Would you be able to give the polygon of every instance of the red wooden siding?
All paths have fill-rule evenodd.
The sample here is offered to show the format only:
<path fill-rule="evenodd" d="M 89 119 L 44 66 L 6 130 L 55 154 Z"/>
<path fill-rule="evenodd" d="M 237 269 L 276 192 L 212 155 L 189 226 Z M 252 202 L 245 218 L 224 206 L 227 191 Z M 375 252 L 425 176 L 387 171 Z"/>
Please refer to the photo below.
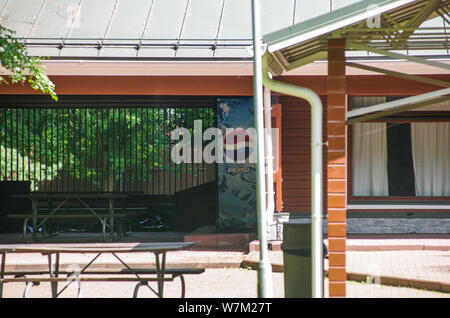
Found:
<path fill-rule="evenodd" d="M 282 176 L 283 180 L 282 184 L 283 200 L 283 212 L 311 212 L 311 166 L 311 143 L 310 106 L 305 100 L 288 96 L 279 96 L 279 102 L 282 106 L 282 163 L 283 171 Z M 323 153 L 323 169 L 324 211 L 326 208 L 327 170 L 326 167 L 326 149 L 324 146 Z M 326 122 L 326 99 L 324 96 L 322 100 L 324 108 L 323 131 L 323 140 L 326 140 L 327 127 Z"/>

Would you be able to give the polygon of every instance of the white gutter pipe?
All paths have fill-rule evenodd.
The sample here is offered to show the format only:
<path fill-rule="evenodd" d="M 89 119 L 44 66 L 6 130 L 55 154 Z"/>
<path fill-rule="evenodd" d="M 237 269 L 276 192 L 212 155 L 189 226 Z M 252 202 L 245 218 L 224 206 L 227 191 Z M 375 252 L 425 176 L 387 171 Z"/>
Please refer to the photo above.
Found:
<path fill-rule="evenodd" d="M 265 132 L 265 145 L 266 167 L 267 206 L 266 214 L 267 224 L 269 225 L 273 224 L 273 214 L 275 209 L 274 198 L 273 178 L 274 168 L 273 163 L 274 159 L 273 154 L 272 118 L 271 95 L 271 91 L 265 87 L 264 90 L 264 110 Z M 268 228 L 268 235 L 270 232 Z"/>
<path fill-rule="evenodd" d="M 254 68 L 253 79 L 253 84 L 254 96 L 253 100 L 254 110 L 254 119 L 257 136 L 256 141 L 257 160 L 256 169 L 256 201 L 257 211 L 258 233 L 260 254 L 260 258 L 258 266 L 258 297 L 263 298 L 273 298 L 272 273 L 272 266 L 270 262 L 268 254 L 267 233 L 267 224 L 265 216 L 266 208 L 265 174 L 264 159 L 264 121 L 263 98 L 262 65 L 262 54 L 260 8 L 260 0 L 252 0 L 253 47 L 254 56 L 253 61 Z"/>
<path fill-rule="evenodd" d="M 311 109 L 311 185 L 312 225 L 311 236 L 312 246 L 312 294 L 314 298 L 323 298 L 323 257 L 322 212 L 322 148 L 323 144 L 322 137 L 322 103 L 320 97 L 311 89 L 294 85 L 271 79 L 269 76 L 268 65 L 268 52 L 262 58 L 262 74 L 264 86 L 271 90 L 276 92 L 301 98 L 309 102 Z"/>

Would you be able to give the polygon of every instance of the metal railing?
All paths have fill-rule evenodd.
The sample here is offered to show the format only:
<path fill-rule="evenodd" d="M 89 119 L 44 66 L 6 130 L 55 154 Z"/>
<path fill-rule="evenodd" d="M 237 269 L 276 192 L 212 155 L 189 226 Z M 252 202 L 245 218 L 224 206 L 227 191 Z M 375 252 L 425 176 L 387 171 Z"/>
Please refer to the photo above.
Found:
<path fill-rule="evenodd" d="M 94 107 L 90 106 L 68 107 L 28 107 L 0 108 L 0 180 L 31 181 L 31 192 L 140 192 L 157 195 L 169 194 L 215 180 L 215 165 L 203 163 L 185 163 L 177 164 L 172 161 L 170 155 L 171 148 L 176 141 L 171 141 L 171 133 L 175 128 L 182 127 L 192 130 L 194 126 L 194 120 L 201 119 L 203 129 L 216 126 L 215 107 L 196 106 L 176 107 L 104 106 Z"/>

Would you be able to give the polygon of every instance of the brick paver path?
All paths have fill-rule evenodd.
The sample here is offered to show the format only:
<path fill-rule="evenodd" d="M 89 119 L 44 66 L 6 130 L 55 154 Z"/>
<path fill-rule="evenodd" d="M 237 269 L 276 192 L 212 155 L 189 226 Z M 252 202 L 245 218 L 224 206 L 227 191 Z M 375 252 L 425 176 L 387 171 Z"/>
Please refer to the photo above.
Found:
<path fill-rule="evenodd" d="M 450 283 L 450 252 L 446 251 L 396 251 L 374 252 L 347 252 L 347 272 L 351 271 L 363 273 L 378 274 L 415 279 L 420 279 L 433 280 L 443 282 Z"/>
<path fill-rule="evenodd" d="M 205 273 L 186 277 L 186 298 L 253 298 L 257 297 L 257 272 L 253 270 L 249 270 L 237 268 L 232 268 L 228 269 L 206 269 Z M 387 298 L 391 297 L 398 298 L 408 298 L 412 297 L 429 298 L 427 297 L 438 298 L 445 297 L 450 298 L 450 294 L 440 293 L 407 288 L 384 286 L 352 282 L 348 282 L 347 287 L 347 297 L 352 298 L 367 298 L 380 297 Z M 88 298 L 131 298 L 135 283 L 114 283 L 114 288 L 111 288 L 111 283 L 95 283 L 91 282 L 83 284 L 83 297 Z M 274 298 L 284 297 L 284 278 L 282 273 L 273 273 Z M 5 284 L 4 291 L 4 297 L 22 297 L 24 284 Z M 50 288 L 49 284 L 44 283 L 39 286 L 33 287 L 31 294 L 31 298 L 46 297 L 50 297 Z M 179 280 L 174 282 L 165 284 L 165 297 L 179 297 Z M 71 285 L 60 297 L 77 297 L 76 285 Z M 139 297 L 155 297 L 147 288 L 141 288 Z M 327 281 L 325 283 L 325 296 L 328 295 Z"/>

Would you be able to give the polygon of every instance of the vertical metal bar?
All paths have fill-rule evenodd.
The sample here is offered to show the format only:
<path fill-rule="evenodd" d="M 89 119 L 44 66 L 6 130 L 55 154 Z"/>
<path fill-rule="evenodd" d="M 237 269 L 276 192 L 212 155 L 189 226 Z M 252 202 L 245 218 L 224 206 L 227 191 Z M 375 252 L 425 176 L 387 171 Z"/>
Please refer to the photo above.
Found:
<path fill-rule="evenodd" d="M 105 169 L 105 165 L 108 166 L 105 164 L 104 147 L 104 130 L 105 132 L 104 125 L 104 111 L 105 109 L 103 107 L 99 110 L 101 110 L 101 119 L 100 117 L 101 123 L 101 168 L 101 191 L 104 192 L 104 183 Z"/>
<path fill-rule="evenodd" d="M 42 139 L 42 109 L 40 109 L 38 110 L 39 120 L 39 184 L 41 183 L 42 179 Z M 40 191 L 40 188 L 39 189 Z"/>
<path fill-rule="evenodd" d="M 125 107 L 124 110 L 120 109 L 119 115 L 121 126 L 123 136 L 122 137 L 123 140 L 121 145 L 123 153 L 123 167 L 121 167 L 120 172 L 121 187 L 121 191 L 124 191 L 125 182 L 124 178 L 125 174 L 126 160 L 126 141 L 127 143 L 126 136 L 126 128 Z"/>
<path fill-rule="evenodd" d="M 25 153 L 26 155 L 25 148 L 25 143 L 24 145 L 25 140 L 25 136 L 24 117 L 24 108 L 21 108 L 21 127 L 22 131 L 21 140 L 22 145 L 21 146 L 22 168 L 21 166 L 22 171 L 21 176 L 21 181 L 24 181 L 25 175 Z"/>
<path fill-rule="evenodd" d="M 127 153 L 128 140 L 127 138 L 128 132 L 128 128 L 126 114 L 126 108 L 123 108 L 122 114 L 123 126 L 123 141 L 124 139 L 123 150 L 124 156 L 123 161 L 124 165 L 122 171 L 121 170 L 122 176 L 123 192 L 126 188 L 126 175 L 127 175 L 126 171 L 128 162 Z"/>
<path fill-rule="evenodd" d="M 11 111 L 12 113 L 12 109 L 9 109 L 7 112 L 7 117 L 9 114 L 9 120 L 5 125 L 5 127 L 7 127 L 6 125 L 9 124 L 9 128 L 7 130 L 9 133 L 9 141 L 7 138 L 7 145 L 9 146 L 9 159 L 7 153 L 7 150 L 6 153 L 7 162 L 9 166 L 9 173 L 7 173 L 7 179 L 11 180 L 12 176 L 12 167 L 11 165 L 13 160 L 12 159 L 12 135 L 11 133 L 12 117 L 10 113 Z M 8 172 L 8 168 L 4 170 Z M 8 159 L 10 160 L 9 161 L 8 163 Z"/>
<path fill-rule="evenodd" d="M 262 63 L 261 59 L 262 55 L 261 38 L 261 13 L 260 0 L 252 0 L 252 17 L 253 49 L 254 54 L 253 63 L 253 81 L 254 97 L 253 101 L 254 107 L 254 117 L 255 127 L 257 134 L 256 142 L 257 158 L 257 164 L 256 168 L 257 174 L 256 190 L 257 200 L 258 230 L 258 234 L 260 245 L 260 261 L 258 265 L 258 297 L 264 298 L 273 297 L 272 282 L 272 267 L 268 258 L 267 247 L 265 209 L 265 183 L 264 160 L 264 140 L 263 107 L 262 100 L 263 96 L 262 85 Z"/>
<path fill-rule="evenodd" d="M 155 156 L 154 158 L 155 152 L 156 143 L 155 140 L 155 135 L 156 129 L 154 128 L 158 126 L 155 125 L 155 108 L 152 108 L 152 133 L 152 160 L 151 165 L 152 185 L 152 193 L 154 196 L 155 192 L 155 182 L 156 178 L 155 171 L 155 164 L 154 166 L 155 160 Z"/>
<path fill-rule="evenodd" d="M 0 129 L 0 146 L 5 144 L 4 148 L 2 148 L 0 147 L 1 152 L 0 155 L 0 170 L 2 167 L 2 161 L 3 153 L 3 149 L 6 149 L 6 138 L 4 138 L 5 134 L 3 132 L 6 128 L 6 127 L 4 124 Z M 5 180 L 6 168 L 3 172 L 3 174 L 0 173 L 0 176 L 2 180 Z M 5 117 L 5 109 L 1 109 L 1 112 L 2 114 L 0 118 L 1 119 Z M 6 152 L 4 156 L 5 158 L 5 162 L 6 160 Z"/>
<path fill-rule="evenodd" d="M 144 144 L 143 140 L 144 140 L 143 130 L 144 122 L 143 109 L 141 106 L 140 111 L 140 126 L 141 130 L 140 134 L 141 148 L 141 158 L 140 162 L 141 168 L 141 191 L 145 190 L 144 189 Z"/>
<path fill-rule="evenodd" d="M 16 107 L 15 111 L 16 127 L 15 126 L 16 143 L 15 147 L 16 151 L 16 181 L 18 181 L 19 175 L 19 127 L 18 110 Z"/>
<path fill-rule="evenodd" d="M 95 117 L 95 121 L 93 124 L 95 128 L 94 138 L 94 142 L 93 147 L 95 147 L 94 151 L 95 155 L 94 154 L 95 162 L 93 162 L 92 173 L 94 176 L 94 186 L 92 192 L 96 192 L 97 191 L 98 181 L 98 160 L 99 156 L 98 149 L 98 108 L 91 108 L 92 113 Z"/>
<path fill-rule="evenodd" d="M 76 113 L 78 116 L 78 126 L 76 130 L 77 130 L 78 135 L 75 141 L 78 143 L 78 167 L 75 171 L 75 175 L 77 175 L 81 177 L 82 154 L 81 143 L 82 121 L 82 109 L 78 108 L 76 109 Z M 77 189 L 79 193 L 81 190 L 81 178 L 78 177 L 76 181 L 77 185 Z"/>
<path fill-rule="evenodd" d="M 174 192 L 176 192 L 178 191 L 177 182 L 177 165 L 174 161 L 174 177 L 173 179 L 175 184 L 174 187 Z M 173 131 L 176 127 L 177 129 L 178 124 L 177 109 L 179 108 L 174 108 L 174 122 L 172 128 Z"/>
<path fill-rule="evenodd" d="M 167 174 L 166 170 L 167 160 L 166 156 L 167 146 L 167 134 L 166 130 L 167 126 L 167 119 L 166 115 L 168 115 L 167 112 L 168 109 L 167 108 L 163 108 L 163 143 L 164 141 L 163 148 L 163 155 L 164 157 L 163 162 L 163 166 L 164 186 L 164 194 L 167 194 L 166 187 L 166 178 L 168 174 Z"/>
<path fill-rule="evenodd" d="M 118 125 L 118 144 L 117 148 L 118 160 L 119 166 L 118 164 L 119 174 L 118 172 L 119 180 L 119 187 L 120 191 L 122 190 L 121 187 L 121 152 L 120 148 L 121 142 L 121 135 L 120 116 L 120 109 L 118 109 L 119 120 Z M 114 121 L 115 119 L 115 111 L 114 113 Z"/>
<path fill-rule="evenodd" d="M 27 178 L 30 182 L 31 180 L 31 167 L 30 163 L 31 157 L 30 135 L 31 135 L 30 118 L 30 109 L 27 109 L 27 155 L 28 153 L 27 159 L 28 171 L 27 175 L 29 176 Z M 31 187 L 30 190 L 31 192 Z M 1 163 L 0 165 L 1 167 Z"/>
<path fill-rule="evenodd" d="M 191 166 L 192 168 L 192 183 L 191 187 L 194 187 L 195 177 L 195 160 L 192 160 Z M 197 109 L 193 107 L 192 110 L 192 127 L 195 127 L 194 122 L 195 122 Z M 194 146 L 195 148 L 195 145 Z"/>
<path fill-rule="evenodd" d="M 75 191 L 75 165 L 76 143 L 75 145 L 76 139 L 76 130 L 75 126 L 76 120 L 76 109 L 72 109 L 71 114 L 71 118 L 72 122 L 70 126 L 71 126 L 72 133 L 71 131 L 72 142 L 72 146 L 71 155 L 73 162 L 71 166 L 72 171 L 71 172 L 71 179 L 72 181 L 69 187 L 69 191 Z"/>
<path fill-rule="evenodd" d="M 100 108 L 95 108 L 96 120 L 96 126 L 95 143 L 96 151 L 95 166 L 96 186 L 94 190 L 95 192 L 100 191 L 97 189 L 99 189 L 98 185 L 100 184 L 99 167 L 100 167 L 99 163 L 100 157 L 99 150 L 101 150 L 99 143 L 99 114 Z"/>
<path fill-rule="evenodd" d="M 45 169 L 44 176 L 44 180 L 47 181 L 48 169 L 48 162 L 47 158 L 48 154 L 48 148 L 47 137 L 48 139 L 47 124 L 48 116 L 47 109 L 43 109 L 44 117 L 43 125 L 44 129 L 44 141 L 45 149 L 43 146 L 44 150 L 44 165 Z M 47 186 L 46 184 L 45 189 L 47 192 Z"/>
<path fill-rule="evenodd" d="M 123 189 L 125 190 L 126 188 L 127 164 L 129 164 L 127 156 L 128 142 L 128 138 L 127 140 L 128 134 L 128 123 L 126 115 L 126 108 L 124 108 L 123 111 L 123 120 L 124 132 L 123 130 L 124 138 L 124 167 L 122 171 L 123 177 Z"/>
<path fill-rule="evenodd" d="M 184 165 L 185 171 L 185 188 L 183 189 L 187 189 L 189 187 L 188 182 L 189 178 L 188 177 L 189 168 L 188 167 L 189 163 L 187 162 L 186 161 Z M 185 125 L 186 127 L 190 127 L 190 123 L 188 123 L 188 118 L 189 120 L 188 114 L 191 110 L 191 108 L 184 108 L 185 116 Z M 190 157 L 189 159 L 191 159 Z"/>
<path fill-rule="evenodd" d="M 83 165 L 84 169 L 83 178 L 84 189 L 82 190 L 87 192 L 88 186 L 87 182 L 88 182 L 87 174 L 88 164 L 87 166 L 88 160 L 88 133 L 87 128 L 88 124 L 87 120 L 88 116 L 88 109 L 84 107 L 84 121 L 83 119 L 84 125 L 84 140 L 85 150 L 83 155 L 84 159 L 84 163 Z"/>
<path fill-rule="evenodd" d="M 116 164 L 116 160 L 115 143 L 116 139 L 115 132 L 115 110 L 113 107 L 112 111 L 112 115 L 111 132 L 112 130 L 111 137 L 112 150 L 113 156 L 112 154 L 113 159 L 112 170 L 112 180 L 113 184 L 112 189 L 114 192 L 115 178 L 115 174 L 116 168 L 115 170 Z M 120 165 L 120 160 L 119 163 Z"/>
<path fill-rule="evenodd" d="M 3 150 L 2 145 L 6 143 L 3 142 L 3 127 L 0 127 L 0 180 L 3 180 L 3 173 L 4 173 L 1 168 L 2 168 L 2 164 Z M 0 109 L 0 119 L 3 118 L 4 114 L 3 109 Z M 3 285 L 0 285 L 0 297 L 1 295 L 1 286 Z"/>
<path fill-rule="evenodd" d="M 145 146 L 146 152 L 146 177 L 145 190 L 145 194 L 149 194 L 148 188 L 149 186 L 149 121 L 150 123 L 149 116 L 149 109 L 147 106 L 146 111 L 146 119 L 145 123 L 146 143 L 146 148 Z"/>
<path fill-rule="evenodd" d="M 75 166 L 75 175 L 77 176 L 76 181 L 76 191 L 79 192 L 81 191 L 81 174 L 82 154 L 81 143 L 82 121 L 82 109 L 78 108 L 74 111 L 76 111 L 76 119 L 75 119 L 78 125 L 77 124 L 76 131 L 77 135 L 75 139 L 76 147 L 76 153 L 79 155 L 75 155 L 75 162 L 76 164 L 78 160 L 78 166 Z"/>
<path fill-rule="evenodd" d="M 199 171 L 200 165 L 198 162 L 196 165 L 196 186 L 200 185 L 199 184 Z M 195 114 L 196 112 L 195 120 L 199 120 L 200 119 L 200 115 L 199 113 L 200 109 L 197 107 L 195 107 Z"/>
<path fill-rule="evenodd" d="M 56 161 L 59 165 L 59 159 L 60 149 L 59 138 L 60 122 L 59 117 L 60 109 L 58 108 L 56 108 Z M 58 173 L 58 177 L 56 183 L 56 191 L 59 192 L 60 192 L 60 182 L 59 171 Z"/>
<path fill-rule="evenodd" d="M 36 151 L 37 153 L 36 146 L 36 109 L 33 109 L 33 150 L 33 171 L 34 189 L 32 190 L 36 191 L 37 182 L 36 181 Z"/>
<path fill-rule="evenodd" d="M 126 189 L 125 188 L 126 183 L 124 179 L 125 179 L 125 173 L 127 160 L 126 156 L 126 152 L 127 146 L 126 148 L 127 138 L 127 130 L 126 123 L 127 125 L 126 118 L 126 109 L 124 108 L 122 113 L 123 121 L 123 152 L 124 156 L 123 161 L 123 169 L 121 169 L 122 191 Z"/>
<path fill-rule="evenodd" d="M 89 191 L 92 192 L 94 191 L 94 175 L 92 171 L 94 167 L 94 161 L 95 155 L 94 146 L 95 142 L 94 137 L 94 125 L 93 120 L 94 112 L 94 108 L 89 108 L 87 114 L 88 112 L 87 116 L 86 121 L 89 126 L 90 133 L 86 138 L 87 140 L 88 136 L 90 140 L 89 149 L 87 149 L 87 153 L 89 158 L 89 166 L 91 170 L 89 174 L 89 178 L 85 177 L 88 179 L 89 186 L 85 189 L 87 190 L 89 187 Z"/>
<path fill-rule="evenodd" d="M 4 141 L 5 139 L 4 143 L 5 147 L 4 148 L 5 157 L 4 168 L 4 180 L 8 180 L 7 175 L 8 168 L 7 167 L 8 163 L 7 156 L 7 149 L 8 141 L 7 136 L 8 138 L 7 127 L 7 118 L 8 110 L 6 107 L 4 110 Z"/>
<path fill-rule="evenodd" d="M 157 164 L 158 182 L 157 187 L 158 185 L 158 194 L 162 194 L 160 192 L 161 187 L 160 186 L 161 182 L 160 181 L 160 110 L 162 109 L 158 108 L 157 123 Z"/>
<path fill-rule="evenodd" d="M 129 187 L 128 191 L 132 191 L 132 185 L 133 167 L 133 160 L 132 155 L 133 148 L 132 150 L 133 144 L 133 138 L 132 113 L 132 108 L 128 108 L 129 112 L 129 133 L 130 137 L 129 144 Z"/>
<path fill-rule="evenodd" d="M 136 154 L 135 155 L 135 173 L 134 188 L 137 189 L 138 177 L 138 141 L 137 118 L 138 109 L 136 106 L 135 111 L 135 126 L 134 124 L 135 141 L 134 150 Z"/>
<path fill-rule="evenodd" d="M 51 190 L 53 193 L 54 189 L 55 183 L 53 179 L 54 171 L 53 152 L 54 154 L 53 147 L 53 136 L 54 132 L 53 121 L 53 108 L 50 108 L 50 134 L 51 132 L 50 139 L 50 150 L 51 156 L 50 160 L 51 166 L 51 173 L 52 177 L 51 180 Z"/>
<path fill-rule="evenodd" d="M 74 185 L 74 177 L 73 179 L 74 171 L 74 165 L 75 143 L 75 127 L 74 129 L 75 121 L 75 110 L 71 108 L 70 113 L 70 123 L 68 128 L 70 132 L 70 138 L 71 138 L 69 146 L 69 170 L 70 180 L 69 178 L 70 184 L 68 181 L 68 191 L 69 191 L 73 192 L 74 190 L 73 183 Z"/>
<path fill-rule="evenodd" d="M 108 122 L 109 114 L 109 108 L 105 107 L 103 111 L 102 112 L 102 147 L 104 147 L 104 150 L 106 158 L 103 158 L 103 180 L 102 191 L 105 192 L 105 189 L 109 190 L 109 166 L 110 148 L 109 144 L 105 143 L 109 141 L 108 135 L 109 137 L 109 129 L 108 125 L 109 121 Z"/>
<path fill-rule="evenodd" d="M 172 184 L 171 175 L 171 164 L 170 153 L 168 152 L 167 164 L 168 168 L 168 194 L 171 194 L 171 182 Z M 172 108 L 169 108 L 165 110 L 168 112 L 168 116 L 167 120 L 166 125 L 169 129 L 169 133 L 170 132 L 171 120 L 171 116 Z M 170 138 L 167 138 L 167 148 L 165 152 L 169 151 L 170 149 Z"/>
<path fill-rule="evenodd" d="M 180 111 L 180 124 L 185 128 L 187 128 L 186 121 L 186 110 L 185 108 L 181 108 Z M 183 179 L 186 180 L 186 178 L 183 178 L 183 167 L 185 163 L 181 162 L 180 165 L 180 190 L 182 190 L 184 189 L 183 184 Z"/>
<path fill-rule="evenodd" d="M 4 166 L 4 180 L 7 180 L 7 163 L 8 165 L 7 156 L 7 117 L 7 110 L 5 107 L 3 116 L 4 120 L 4 126 L 3 124 L 4 133 L 4 155 L 5 159 Z"/>
<path fill-rule="evenodd" d="M 13 156 L 13 150 L 14 146 L 13 139 L 14 141 L 13 135 L 14 137 L 13 130 L 13 113 L 14 109 L 11 109 L 10 120 L 10 169 L 10 179 L 12 182 L 13 178 L 13 173 L 14 169 L 13 164 L 14 163 Z"/>
<path fill-rule="evenodd" d="M 67 138 L 65 134 L 65 131 L 67 110 L 65 109 L 61 109 L 62 115 L 62 120 L 61 118 L 62 126 L 62 136 L 61 134 L 62 140 L 62 165 L 63 169 L 62 172 L 63 172 L 62 176 L 63 178 L 62 183 L 62 187 L 63 191 L 67 191 L 66 182 L 67 178 L 68 179 L 67 175 L 65 157 L 66 159 L 65 153 L 66 155 L 65 142 Z"/>

